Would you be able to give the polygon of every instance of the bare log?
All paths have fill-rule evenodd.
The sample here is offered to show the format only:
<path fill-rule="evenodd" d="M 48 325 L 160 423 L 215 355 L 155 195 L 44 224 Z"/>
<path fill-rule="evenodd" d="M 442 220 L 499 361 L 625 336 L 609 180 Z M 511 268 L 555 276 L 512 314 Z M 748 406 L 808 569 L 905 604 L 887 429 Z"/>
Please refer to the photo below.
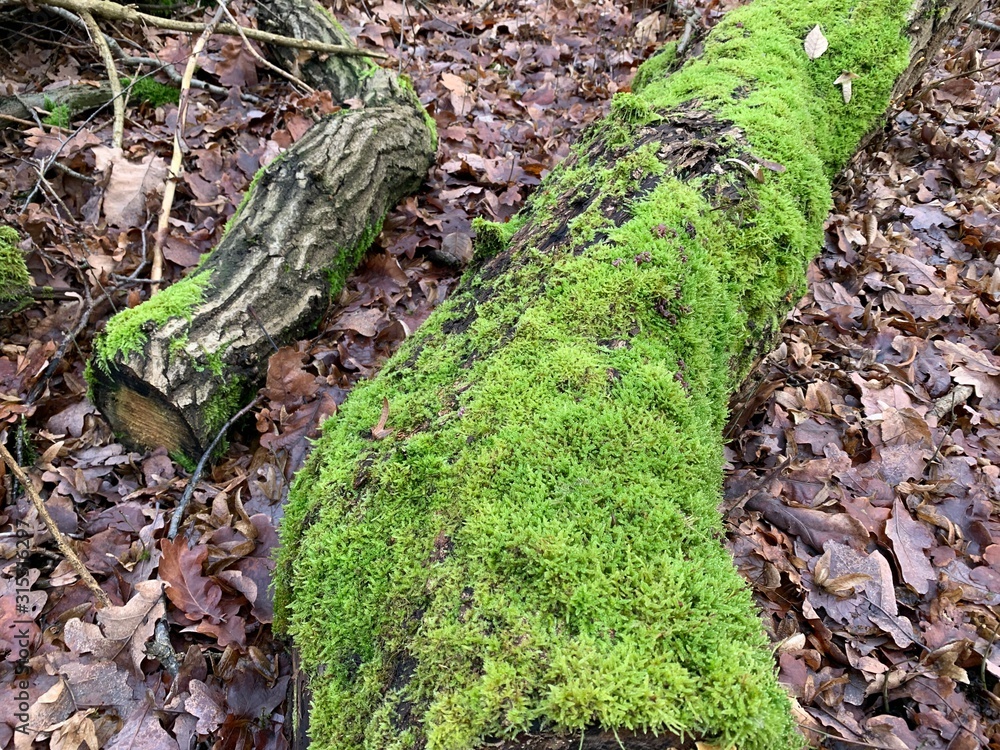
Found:
<path fill-rule="evenodd" d="M 970 0 L 757 0 L 727 16 L 707 39 L 702 55 L 672 74 L 669 53 L 647 63 L 633 93 L 616 96 L 609 116 L 589 132 L 509 226 L 479 223 L 475 263 L 451 298 L 411 337 L 378 377 L 358 387 L 334 417 L 295 484 L 283 523 L 276 606 L 277 623 L 290 632 L 312 677 L 311 747 L 452 750 L 486 747 L 514 749 L 737 747 L 743 750 L 781 750 L 802 745 L 747 590 L 724 548 L 719 510 L 726 402 L 804 288 L 806 264 L 821 246 L 833 179 L 940 40 L 975 4 Z M 812 60 L 802 43 L 818 25 L 830 47 Z M 844 70 L 857 74 L 849 103 L 836 82 Z"/>
<path fill-rule="evenodd" d="M 324 119 L 259 175 L 220 244 L 189 277 L 111 320 L 96 344 L 91 376 L 93 400 L 120 434 L 132 442 L 146 447 L 165 446 L 171 453 L 197 459 L 218 430 L 246 402 L 253 386 L 259 381 L 274 342 L 288 342 L 310 330 L 380 230 L 384 214 L 405 195 L 418 187 L 433 160 L 436 146 L 434 129 L 410 85 L 363 57 L 340 56 L 302 65 L 298 74 L 315 87 L 329 89 L 337 100 L 362 99 L 364 109 L 346 110 Z M 266 4 L 268 24 L 292 34 L 307 25 L 310 36 L 341 47 L 351 40 L 319 6 L 302 0 L 276 0 Z"/>

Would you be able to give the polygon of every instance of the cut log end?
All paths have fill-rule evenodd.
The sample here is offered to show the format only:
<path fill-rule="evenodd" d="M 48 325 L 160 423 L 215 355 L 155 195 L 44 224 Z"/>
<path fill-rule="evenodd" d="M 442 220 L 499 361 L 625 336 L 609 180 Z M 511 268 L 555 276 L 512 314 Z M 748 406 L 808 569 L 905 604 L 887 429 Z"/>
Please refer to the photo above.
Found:
<path fill-rule="evenodd" d="M 174 406 L 171 401 L 142 382 L 128 375 L 127 371 L 112 367 L 108 373 L 97 367 L 89 369 L 92 401 L 106 416 L 118 436 L 130 446 L 142 449 L 150 447 L 164 447 L 171 456 L 181 459 L 196 459 L 206 450 L 181 411 Z"/>

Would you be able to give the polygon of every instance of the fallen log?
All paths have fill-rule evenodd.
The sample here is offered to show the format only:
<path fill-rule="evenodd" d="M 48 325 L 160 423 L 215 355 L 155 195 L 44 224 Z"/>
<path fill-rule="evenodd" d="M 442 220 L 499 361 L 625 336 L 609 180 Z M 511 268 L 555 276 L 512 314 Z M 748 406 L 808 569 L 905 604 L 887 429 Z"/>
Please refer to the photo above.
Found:
<path fill-rule="evenodd" d="M 313 748 L 652 748 L 710 746 L 751 750 L 798 747 L 801 742 L 747 589 L 724 549 L 719 511 L 727 399 L 772 339 L 804 285 L 806 265 L 821 246 L 833 178 L 973 2 L 759 0 L 728 15 L 711 34 L 701 56 L 670 75 L 670 54 L 645 64 L 635 92 L 615 96 L 610 115 L 591 130 L 509 225 L 477 224 L 476 261 L 450 299 L 432 315 L 375 379 L 358 387 L 332 419 L 294 486 L 284 520 L 277 576 L 276 624 L 291 634 L 311 675 Z M 838 81 L 845 70 L 856 74 L 849 103 Z"/>
<path fill-rule="evenodd" d="M 314 125 L 302 139 L 258 175 L 220 244 L 205 258 L 194 273 L 140 305 L 113 317 L 95 343 L 90 378 L 92 399 L 123 439 L 145 447 L 165 446 L 173 456 L 196 461 L 219 429 L 245 402 L 261 376 L 274 344 L 294 340 L 315 325 L 380 230 L 384 216 L 402 197 L 418 187 L 433 161 L 437 143 L 433 125 L 408 82 L 359 55 L 315 58 L 300 65 L 297 74 L 313 86 L 330 90 L 336 100 L 361 99 L 364 108 L 339 112 Z M 308 29 L 309 38 L 337 46 L 350 44 L 350 36 L 318 5 L 302 0 L 272 0 L 260 6 L 269 27 L 286 35 Z"/>

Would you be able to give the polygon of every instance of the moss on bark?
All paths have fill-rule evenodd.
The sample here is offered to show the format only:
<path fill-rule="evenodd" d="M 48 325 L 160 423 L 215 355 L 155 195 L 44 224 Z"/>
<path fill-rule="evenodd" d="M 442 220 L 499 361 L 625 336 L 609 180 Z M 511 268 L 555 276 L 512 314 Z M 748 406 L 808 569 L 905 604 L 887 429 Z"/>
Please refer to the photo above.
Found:
<path fill-rule="evenodd" d="M 195 307 L 202 302 L 211 277 L 211 271 L 202 271 L 178 282 L 160 292 L 144 303 L 134 308 L 123 310 L 109 320 L 104 331 L 95 341 L 95 363 L 107 373 L 116 358 L 127 358 L 130 354 L 141 350 L 151 332 L 173 318 L 191 319 Z"/>
<path fill-rule="evenodd" d="M 759 0 L 727 17 L 710 36 L 703 55 L 669 77 L 661 59 L 645 70 L 639 92 L 620 99 L 530 201 L 508 246 L 501 230 L 480 223 L 480 264 L 374 380 L 358 388 L 329 423 L 309 463 L 296 481 L 284 519 L 277 582 L 276 622 L 291 633 L 315 679 L 310 728 L 316 748 L 467 750 L 482 743 L 548 728 L 570 735 L 596 726 L 669 733 L 749 750 L 801 745 L 747 590 L 721 543 L 720 494 L 727 398 L 804 284 L 804 266 L 820 247 L 832 178 L 883 113 L 895 80 L 909 66 L 906 13 L 911 3 L 900 0 Z M 826 56 L 810 61 L 802 39 L 818 23 L 831 43 Z M 846 105 L 834 81 L 843 69 L 858 73 L 854 99 Z M 391 436 L 378 440 L 371 434 L 387 401 Z M 751 180 L 745 167 L 756 159 L 765 164 Z"/>

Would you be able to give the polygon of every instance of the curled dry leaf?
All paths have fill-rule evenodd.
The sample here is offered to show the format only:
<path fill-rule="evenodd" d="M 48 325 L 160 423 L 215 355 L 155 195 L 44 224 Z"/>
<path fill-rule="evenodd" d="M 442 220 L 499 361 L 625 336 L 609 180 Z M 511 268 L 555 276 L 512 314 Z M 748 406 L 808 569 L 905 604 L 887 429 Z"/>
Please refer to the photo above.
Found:
<path fill-rule="evenodd" d="M 395 431 L 385 427 L 389 414 L 389 402 L 387 398 L 384 398 L 382 410 L 378 424 L 372 430 L 373 439 L 380 440 L 391 435 Z"/>
<path fill-rule="evenodd" d="M 849 71 L 843 71 L 834 82 L 835 85 L 840 85 L 842 88 L 842 92 L 844 103 L 846 104 L 850 103 L 852 96 L 852 81 L 858 77 L 857 75 Z"/>

